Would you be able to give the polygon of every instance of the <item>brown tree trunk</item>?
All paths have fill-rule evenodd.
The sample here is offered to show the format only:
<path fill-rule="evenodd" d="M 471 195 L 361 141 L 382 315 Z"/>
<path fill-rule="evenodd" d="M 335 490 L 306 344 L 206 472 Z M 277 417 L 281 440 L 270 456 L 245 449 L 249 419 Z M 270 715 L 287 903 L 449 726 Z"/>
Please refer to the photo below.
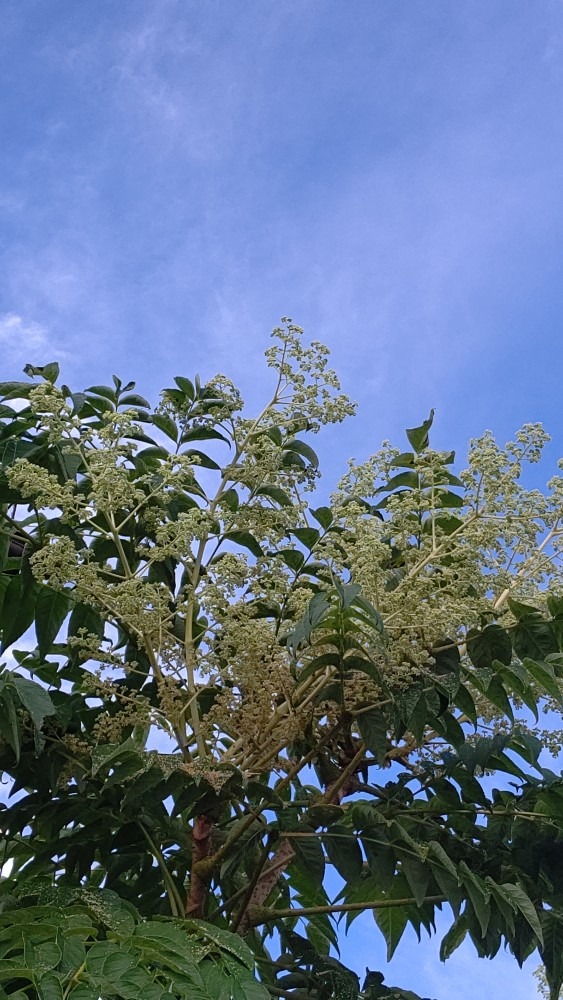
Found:
<path fill-rule="evenodd" d="M 268 866 L 261 874 L 247 903 L 243 914 L 239 922 L 238 933 L 243 937 L 249 928 L 250 922 L 250 916 L 254 908 L 263 906 L 273 888 L 292 860 L 295 853 L 289 840 L 283 838 Z"/>
<path fill-rule="evenodd" d="M 199 815 L 194 821 L 192 831 L 192 860 L 190 886 L 185 910 L 186 916 L 191 916 L 197 918 L 203 917 L 208 886 L 206 881 L 197 874 L 197 864 L 210 856 L 212 849 L 212 841 L 213 823 L 206 815 Z"/>

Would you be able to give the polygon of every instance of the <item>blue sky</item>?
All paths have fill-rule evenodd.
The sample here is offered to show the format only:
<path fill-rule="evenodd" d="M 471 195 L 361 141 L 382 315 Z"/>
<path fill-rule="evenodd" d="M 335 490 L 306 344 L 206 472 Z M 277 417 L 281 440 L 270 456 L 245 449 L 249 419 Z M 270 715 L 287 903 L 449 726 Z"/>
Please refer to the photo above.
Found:
<path fill-rule="evenodd" d="M 359 415 L 320 444 L 329 480 L 335 480 L 348 455 L 365 456 L 384 437 L 394 438 L 436 406 L 436 443 L 457 448 L 487 426 L 505 438 L 524 420 L 542 420 L 554 435 L 552 455 L 563 452 L 560 406 L 563 312 L 563 6 L 560 0 L 449 0 L 118 0 L 2 0 L 0 27 L 0 350 L 3 378 L 17 377 L 24 363 L 62 358 L 65 379 L 78 387 L 107 379 L 112 372 L 137 379 L 141 391 L 152 395 L 175 374 L 226 372 L 240 382 L 250 402 L 266 392 L 258 362 L 272 326 L 286 314 L 330 346 L 346 387 L 360 403 Z M 500 997 L 529 998 L 531 977 L 502 956 L 489 966 L 462 950 L 446 967 L 438 968 L 432 948 L 402 947 L 388 978 L 444 1000 L 473 996 L 476 981 Z M 361 968 L 379 963 L 382 949 L 370 916 L 354 924 L 346 953 Z"/>

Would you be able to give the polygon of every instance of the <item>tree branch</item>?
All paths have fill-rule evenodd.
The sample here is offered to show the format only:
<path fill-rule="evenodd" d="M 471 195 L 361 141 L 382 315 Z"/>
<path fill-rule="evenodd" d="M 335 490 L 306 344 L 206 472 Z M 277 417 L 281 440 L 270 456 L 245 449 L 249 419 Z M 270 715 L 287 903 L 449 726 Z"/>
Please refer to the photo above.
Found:
<path fill-rule="evenodd" d="M 241 906 L 232 930 L 237 930 L 241 937 L 245 935 L 250 926 L 248 913 L 253 909 L 262 906 L 266 901 L 272 890 L 284 872 L 295 856 L 295 852 L 289 840 L 284 838 L 279 845 L 268 867 L 264 871 L 261 866 L 257 866 L 255 878 L 251 881 L 247 895 Z M 268 844 L 266 849 L 265 860 L 267 859 Z"/>
<path fill-rule="evenodd" d="M 268 922 L 274 919 L 304 917 L 319 914 L 328 914 L 390 908 L 405 906 L 419 906 L 414 897 L 399 899 L 381 899 L 373 901 L 339 904 L 331 904 L 297 908 L 291 907 L 283 909 L 263 908 L 249 912 L 250 926 L 254 927 Z M 448 901 L 444 895 L 426 896 L 422 903 L 442 903 Z"/>

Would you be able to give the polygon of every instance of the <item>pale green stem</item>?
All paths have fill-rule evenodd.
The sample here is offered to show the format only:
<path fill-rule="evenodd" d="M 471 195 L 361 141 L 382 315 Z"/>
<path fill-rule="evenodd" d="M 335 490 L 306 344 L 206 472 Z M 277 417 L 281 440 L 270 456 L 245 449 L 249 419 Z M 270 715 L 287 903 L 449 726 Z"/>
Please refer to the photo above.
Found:
<path fill-rule="evenodd" d="M 535 563 L 538 558 L 557 535 L 561 533 L 559 526 L 559 517 L 542 542 L 527 560 L 522 565 L 514 577 L 511 583 L 499 596 L 495 601 L 493 605 L 493 610 L 497 611 L 502 608 L 515 588 L 532 572 Z"/>
<path fill-rule="evenodd" d="M 138 824 L 161 870 L 166 886 L 166 891 L 173 917 L 183 917 L 184 913 L 184 907 L 176 886 L 169 872 L 162 854 L 150 836 L 147 830 L 140 821 Z"/>
<path fill-rule="evenodd" d="M 86 969 L 86 960 L 76 971 L 64 990 L 63 996 L 63 1000 L 66 1000 L 74 986 L 79 982 L 82 975 Z"/>
<path fill-rule="evenodd" d="M 400 582 L 397 590 L 405 584 L 417 576 L 423 569 L 440 555 L 441 555 L 454 538 L 460 534 L 472 523 L 477 520 L 479 515 L 475 513 L 470 515 L 464 522 L 449 535 L 447 539 L 431 550 L 423 559 L 418 562 Z M 385 626 L 401 612 L 398 610 L 383 619 Z"/>
<path fill-rule="evenodd" d="M 193 641 L 193 621 L 195 606 L 196 592 L 199 582 L 202 565 L 208 538 L 201 539 L 196 554 L 190 584 L 190 594 L 186 614 L 186 622 L 184 644 L 188 692 L 190 697 L 190 718 L 200 757 L 206 757 L 209 752 L 201 731 L 201 723 L 197 701 L 197 689 L 195 676 L 197 661 Z M 216 493 L 209 506 L 208 511 L 209 517 L 213 516 L 227 485 L 232 479 L 232 474 L 240 458 L 260 423 L 266 415 L 277 402 L 281 380 L 280 374 L 276 388 L 272 398 L 252 424 L 243 441 L 237 446 L 233 460 L 225 471 Z"/>

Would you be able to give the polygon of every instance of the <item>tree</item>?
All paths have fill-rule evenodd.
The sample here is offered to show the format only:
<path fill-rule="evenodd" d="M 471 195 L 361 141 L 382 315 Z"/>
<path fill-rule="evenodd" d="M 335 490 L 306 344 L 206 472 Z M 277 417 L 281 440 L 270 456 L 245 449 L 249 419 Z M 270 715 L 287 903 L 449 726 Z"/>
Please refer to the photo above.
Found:
<path fill-rule="evenodd" d="M 407 432 L 409 451 L 386 446 L 364 464 L 352 463 L 328 505 L 311 506 L 319 474 L 316 454 L 304 436 L 353 413 L 320 344 L 303 347 L 300 330 L 288 322 L 276 331 L 266 359 L 274 374 L 273 396 L 257 417 L 245 417 L 239 392 L 223 375 L 205 383 L 179 376 L 155 409 L 119 378 L 77 394 L 58 382 L 58 365 L 26 366 L 27 381 L 0 384 L 1 648 L 10 658 L 0 673 L 0 768 L 13 782 L 11 798 L 2 806 L 3 877 L 0 883 L 0 997 L 77 1000 L 184 997 L 208 1000 L 416 998 L 412 992 L 386 986 L 383 973 L 369 970 L 363 982 L 338 960 L 338 928 L 370 909 L 392 955 L 407 924 L 432 933 L 436 910 L 449 908 L 453 922 L 441 945 L 446 959 L 467 935 L 482 956 L 493 956 L 504 941 L 520 963 L 538 947 L 554 1000 L 563 979 L 563 871 L 559 844 L 563 821 L 563 781 L 537 762 L 547 736 L 538 727 L 539 710 L 560 707 L 563 670 L 563 605 L 560 555 L 563 479 L 556 475 L 545 495 L 520 484 L 524 463 L 537 461 L 547 437 L 538 425 L 526 425 L 504 450 L 488 434 L 471 443 L 468 469 L 456 475 L 453 454 L 430 448 L 432 417 Z M 498 789 L 483 776 L 501 774 Z"/>

